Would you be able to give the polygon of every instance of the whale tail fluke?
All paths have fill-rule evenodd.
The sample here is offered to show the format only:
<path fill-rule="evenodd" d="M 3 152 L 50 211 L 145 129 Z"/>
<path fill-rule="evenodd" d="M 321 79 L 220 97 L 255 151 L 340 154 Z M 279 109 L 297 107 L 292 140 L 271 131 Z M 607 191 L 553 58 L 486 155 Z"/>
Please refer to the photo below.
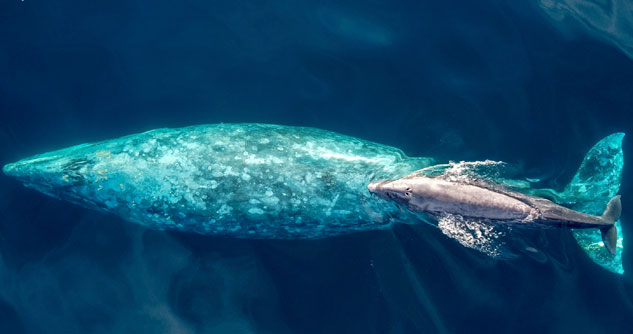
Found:
<path fill-rule="evenodd" d="M 621 214 L 621 200 L 620 195 L 616 195 L 610 199 L 603 214 L 602 214 L 601 218 L 606 222 L 613 224 L 618 220 Z"/>
<path fill-rule="evenodd" d="M 528 193 L 534 196 L 544 197 L 569 208 L 584 213 L 601 217 L 607 224 L 599 232 L 595 229 L 576 229 L 572 230 L 574 237 L 585 252 L 592 260 L 606 269 L 619 274 L 623 273 L 622 259 L 623 239 L 617 232 L 620 223 L 619 218 L 621 211 L 621 200 L 618 194 L 621 183 L 624 160 L 622 146 L 625 133 L 614 133 L 602 139 L 589 150 L 576 173 L 571 181 L 561 193 L 551 189 L 528 189 Z"/>
<path fill-rule="evenodd" d="M 617 239 L 617 228 L 615 224 L 601 229 L 601 236 L 605 247 L 613 257 L 616 255 Z"/>
<path fill-rule="evenodd" d="M 601 217 L 605 222 L 609 222 L 611 225 L 607 227 L 601 229 L 601 236 L 604 244 L 609 253 L 614 256 L 616 255 L 617 237 L 617 230 L 616 223 L 619 218 L 621 214 L 621 202 L 620 195 L 616 195 L 609 201 L 605 210 Z"/>
<path fill-rule="evenodd" d="M 615 133 L 602 139 L 589 150 L 572 180 L 559 195 L 558 200 L 567 207 L 589 214 L 601 216 L 608 225 L 601 229 L 599 234 L 595 229 L 573 229 L 574 236 L 580 245 L 591 259 L 608 270 L 618 273 L 623 274 L 622 259 L 623 239 L 617 232 L 620 222 L 621 200 L 618 194 L 621 182 L 624 160 L 622 146 L 625 133 Z"/>

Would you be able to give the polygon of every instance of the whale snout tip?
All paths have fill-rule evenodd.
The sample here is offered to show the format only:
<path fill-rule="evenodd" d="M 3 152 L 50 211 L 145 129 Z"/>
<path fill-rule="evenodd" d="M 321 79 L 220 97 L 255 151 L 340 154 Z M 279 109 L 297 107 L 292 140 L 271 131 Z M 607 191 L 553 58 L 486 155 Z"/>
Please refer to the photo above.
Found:
<path fill-rule="evenodd" d="M 369 183 L 367 187 L 369 192 L 373 195 L 381 195 L 384 189 L 383 190 L 384 185 L 390 182 L 390 180 L 380 180 L 378 181 L 374 181 Z"/>
<path fill-rule="evenodd" d="M 2 171 L 5 175 L 9 176 L 13 176 L 13 172 L 15 167 L 15 164 L 14 163 L 10 163 L 3 166 Z"/>
<path fill-rule="evenodd" d="M 32 180 L 38 178 L 49 176 L 57 171 L 56 164 L 56 156 L 36 156 L 29 158 L 23 159 L 16 162 L 10 163 L 3 166 L 2 170 L 5 175 L 22 180 Z"/>
<path fill-rule="evenodd" d="M 369 192 L 372 194 L 375 194 L 378 189 L 379 184 L 383 183 L 385 181 L 379 181 L 375 182 L 370 182 L 367 187 Z"/>
<path fill-rule="evenodd" d="M 10 177 L 16 178 L 20 178 L 26 174 L 26 165 L 23 160 L 12 163 L 9 163 L 3 166 L 2 171 L 4 174 Z"/>
<path fill-rule="evenodd" d="M 393 201 L 400 204 L 407 204 L 410 200 L 412 195 L 410 185 L 406 183 L 401 182 L 397 180 L 388 180 L 383 180 L 374 182 L 370 182 L 367 187 L 371 195 L 375 195 L 385 200 L 389 201 Z"/>

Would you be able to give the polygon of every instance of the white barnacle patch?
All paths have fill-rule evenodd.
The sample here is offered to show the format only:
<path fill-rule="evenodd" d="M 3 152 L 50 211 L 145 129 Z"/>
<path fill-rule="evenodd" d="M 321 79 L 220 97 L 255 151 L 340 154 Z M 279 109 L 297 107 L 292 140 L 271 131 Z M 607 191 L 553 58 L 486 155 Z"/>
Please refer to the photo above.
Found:
<path fill-rule="evenodd" d="M 107 208 L 112 209 L 117 207 L 118 205 L 119 204 L 115 201 L 113 200 L 107 200 L 103 202 L 105 204 Z"/>
<path fill-rule="evenodd" d="M 252 208 L 248 210 L 248 213 L 252 215 L 261 215 L 265 213 L 264 210 L 263 210 L 259 208 Z"/>
<path fill-rule="evenodd" d="M 158 161 L 161 164 L 166 165 L 173 164 L 177 162 L 178 162 L 179 158 L 171 152 L 169 152 L 161 157 Z"/>
<path fill-rule="evenodd" d="M 221 216 L 225 215 L 230 214 L 233 209 L 232 207 L 226 204 L 224 204 L 220 207 L 221 208 L 217 210 L 217 214 L 220 216 Z"/>
<path fill-rule="evenodd" d="M 254 155 L 249 155 L 248 158 L 244 160 L 245 163 L 250 164 L 262 164 L 266 163 L 266 160 L 261 158 L 258 158 Z"/>
<path fill-rule="evenodd" d="M 309 184 L 313 182 L 314 178 L 312 174 L 313 173 L 307 172 L 305 176 L 305 181 Z"/>
<path fill-rule="evenodd" d="M 147 153 L 156 145 L 156 139 L 151 139 L 146 142 L 140 147 L 142 152 Z"/>
<path fill-rule="evenodd" d="M 263 199 L 262 198 L 263 203 L 264 203 L 271 206 L 277 205 L 279 202 L 280 201 L 278 197 L 272 196 L 270 196 Z"/>
<path fill-rule="evenodd" d="M 95 155 L 99 158 L 109 158 L 111 155 L 111 151 L 107 150 L 99 150 L 95 152 Z"/>
<path fill-rule="evenodd" d="M 136 167 L 141 170 L 147 168 L 147 162 L 144 160 L 139 160 L 137 161 L 136 162 Z"/>
<path fill-rule="evenodd" d="M 226 166 L 224 173 L 222 176 L 238 176 L 241 174 L 238 172 L 233 170 L 232 166 Z"/>
<path fill-rule="evenodd" d="M 195 142 L 190 141 L 186 142 L 182 145 L 185 147 L 189 150 L 195 150 L 200 148 L 200 144 L 199 144 Z"/>

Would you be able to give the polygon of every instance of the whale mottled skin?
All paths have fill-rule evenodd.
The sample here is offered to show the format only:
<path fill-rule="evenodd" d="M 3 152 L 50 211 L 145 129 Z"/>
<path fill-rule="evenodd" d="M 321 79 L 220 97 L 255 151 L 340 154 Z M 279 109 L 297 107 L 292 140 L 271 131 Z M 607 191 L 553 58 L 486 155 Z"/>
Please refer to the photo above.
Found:
<path fill-rule="evenodd" d="M 296 239 L 312 239 L 368 230 L 383 229 L 400 220 L 398 209 L 371 199 L 366 187 L 372 178 L 401 176 L 434 163 L 432 158 L 410 158 L 395 148 L 317 129 L 263 124 L 215 124 L 173 129 L 160 129 L 97 143 L 80 145 L 31 157 L 5 166 L 3 172 L 20 180 L 27 186 L 53 197 L 112 214 L 154 229 L 183 231 L 241 238 Z"/>
<path fill-rule="evenodd" d="M 368 185 L 368 191 L 390 201 L 394 201 L 415 212 L 428 213 L 435 215 L 448 214 L 491 221 L 501 221 L 522 224 L 539 224 L 552 227 L 595 228 L 602 230 L 602 237 L 606 248 L 614 256 L 616 252 L 617 232 L 615 224 L 621 214 L 621 204 L 619 195 L 613 197 L 608 203 L 602 216 L 593 216 L 566 208 L 549 200 L 505 189 L 496 185 L 486 184 L 472 184 L 435 177 L 428 177 L 416 172 L 411 175 L 395 180 L 385 180 L 373 182 Z"/>

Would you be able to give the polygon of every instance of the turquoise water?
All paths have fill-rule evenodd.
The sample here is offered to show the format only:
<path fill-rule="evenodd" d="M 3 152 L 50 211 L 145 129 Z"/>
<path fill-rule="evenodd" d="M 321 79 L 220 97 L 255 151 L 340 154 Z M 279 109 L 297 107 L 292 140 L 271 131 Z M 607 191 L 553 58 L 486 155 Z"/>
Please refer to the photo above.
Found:
<path fill-rule="evenodd" d="M 112 1 L 105 3 L 47 2 L 7 0 L 0 7 L 0 164 L 85 142 L 98 141 L 158 128 L 229 122 L 253 122 L 315 127 L 395 147 L 412 157 L 433 157 L 439 162 L 489 160 L 509 162 L 521 178 L 530 178 L 538 188 L 550 188 L 563 194 L 591 146 L 616 131 L 629 134 L 624 139 L 621 234 L 624 241 L 621 275 L 598 266 L 567 230 L 526 231 L 521 239 L 539 255 L 497 260 L 456 242 L 434 226 L 399 224 L 388 230 L 363 232 L 316 240 L 247 240 L 178 232 L 156 231 L 39 194 L 2 174 L 0 189 L 0 333 L 125 333 L 133 331 L 157 333 L 349 333 L 522 332 L 631 333 L 632 300 L 629 212 L 631 193 L 629 145 L 633 89 L 633 19 L 625 2 L 549 1 L 520 4 L 511 1 L 377 2 L 341 1 L 302 2 Z"/>

